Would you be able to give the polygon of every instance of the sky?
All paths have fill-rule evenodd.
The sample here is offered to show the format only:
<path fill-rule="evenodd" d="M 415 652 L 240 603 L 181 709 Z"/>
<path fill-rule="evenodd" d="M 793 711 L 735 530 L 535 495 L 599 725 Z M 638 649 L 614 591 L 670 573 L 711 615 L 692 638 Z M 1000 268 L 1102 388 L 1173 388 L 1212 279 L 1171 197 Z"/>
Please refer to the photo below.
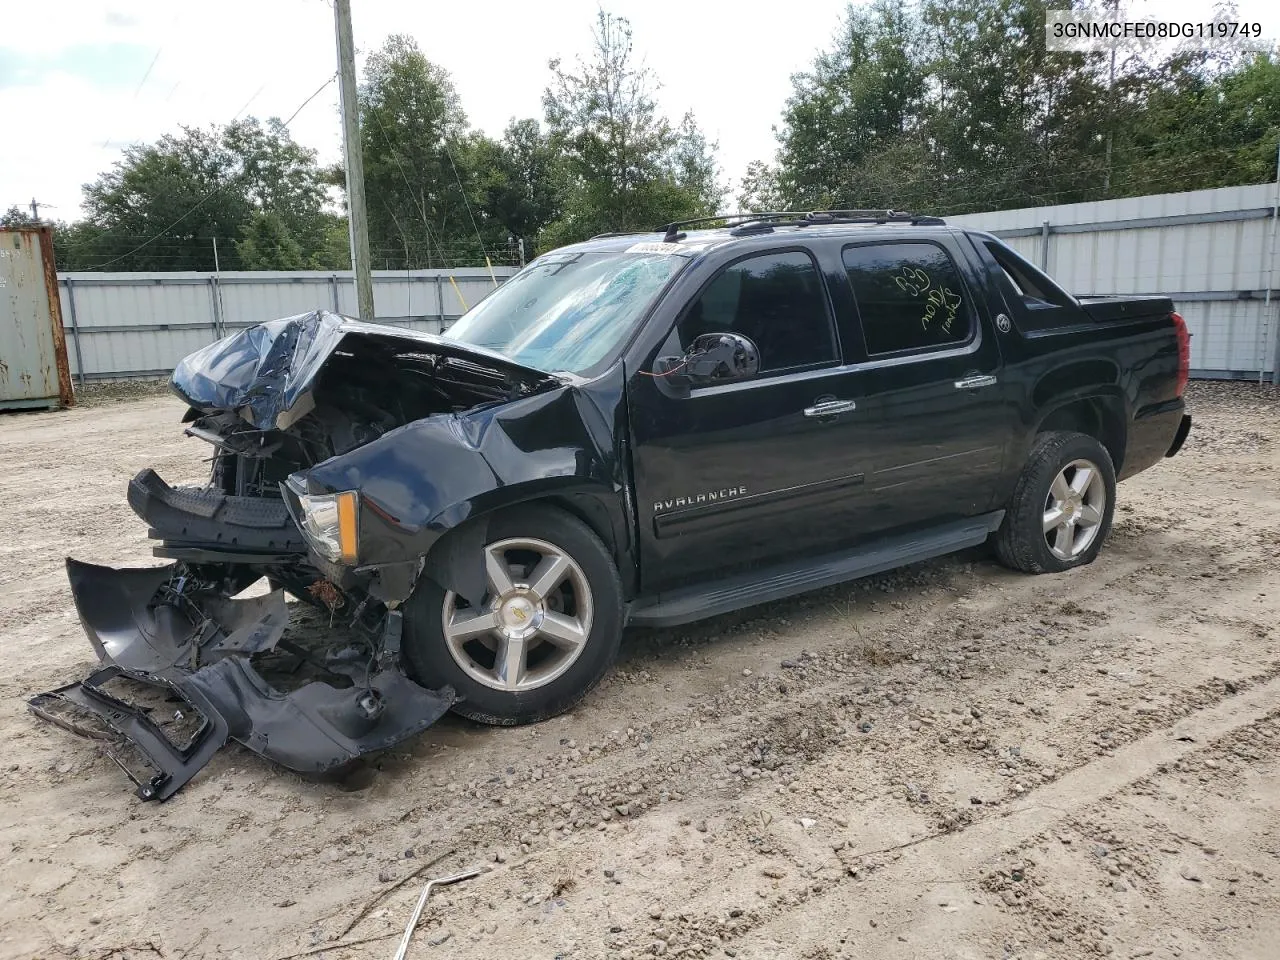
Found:
<path fill-rule="evenodd" d="M 40 200 L 42 216 L 71 221 L 80 215 L 81 186 L 112 166 L 129 142 L 150 141 L 183 125 L 205 126 L 247 115 L 288 118 L 336 69 L 332 6 L 324 0 L 0 0 L 0 209 Z M 631 20 L 636 51 L 661 81 L 656 100 L 673 122 L 691 109 L 710 140 L 717 141 L 724 178 L 735 182 L 752 160 L 771 160 L 777 145 L 773 131 L 791 89 L 791 74 L 808 69 L 817 53 L 831 45 L 848 0 L 790 0 L 784 5 L 743 0 L 608 0 L 607 9 Z M 472 126 L 496 138 L 512 118 L 542 117 L 541 96 L 551 76 L 546 62 L 555 56 L 569 61 L 588 52 L 598 0 L 489 0 L 479 3 L 352 0 L 357 66 L 393 32 L 412 35 L 428 58 L 450 71 Z M 327 162 L 341 158 L 336 84 L 330 84 L 292 121 L 291 132 Z M 1138 13 L 1207 19 L 1213 6 L 1208 0 L 1135 0 Z M 1280 17 L 1271 0 L 1239 0 L 1240 14 L 1261 17 L 1273 35 Z"/>

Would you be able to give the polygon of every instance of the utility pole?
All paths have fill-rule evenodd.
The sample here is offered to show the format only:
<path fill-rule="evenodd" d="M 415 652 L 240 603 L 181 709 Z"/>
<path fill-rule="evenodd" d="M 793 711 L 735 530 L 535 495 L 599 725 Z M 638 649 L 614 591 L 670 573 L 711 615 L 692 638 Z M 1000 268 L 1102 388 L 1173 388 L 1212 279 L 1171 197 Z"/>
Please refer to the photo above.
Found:
<path fill-rule="evenodd" d="M 1108 127 L 1106 143 L 1106 161 L 1104 191 L 1104 197 L 1111 198 L 1112 162 L 1115 108 L 1114 93 L 1116 62 L 1116 51 L 1113 46 L 1110 53 L 1110 63 L 1108 89 L 1109 108 L 1108 113 Z"/>
<path fill-rule="evenodd" d="M 350 0 L 335 0 L 334 4 L 341 108 L 342 113 L 351 256 L 355 278 L 359 318 L 366 321 L 374 321 L 374 303 L 369 250 L 369 238 L 358 108 Z"/>
<path fill-rule="evenodd" d="M 214 291 L 216 304 L 216 335 L 220 337 L 225 335 L 225 315 L 220 278 L 220 263 L 216 236 L 212 236 L 211 240 L 215 271 L 211 283 Z"/>
<path fill-rule="evenodd" d="M 1276 187 L 1272 211 L 1270 237 L 1266 256 L 1264 305 L 1261 326 L 1264 333 L 1264 339 L 1269 336 L 1268 326 L 1270 322 L 1274 270 L 1277 260 L 1277 237 L 1280 224 L 1280 140 L 1277 144 L 1276 179 Z M 1280 386 L 1280 324 L 1278 324 L 1272 375 L 1272 383 Z M 1266 345 L 1260 360 L 1260 368 L 1265 368 L 1265 355 Z M 1259 384 L 1263 379 L 1263 370 L 1259 371 Z"/>

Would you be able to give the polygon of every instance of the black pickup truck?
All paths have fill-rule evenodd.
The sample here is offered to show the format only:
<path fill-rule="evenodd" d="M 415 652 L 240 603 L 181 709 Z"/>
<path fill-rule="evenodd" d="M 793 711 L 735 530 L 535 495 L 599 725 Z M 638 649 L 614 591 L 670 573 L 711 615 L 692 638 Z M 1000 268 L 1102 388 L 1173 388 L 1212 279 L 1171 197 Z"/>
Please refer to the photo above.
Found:
<path fill-rule="evenodd" d="M 130 483 L 129 498 L 169 565 L 124 571 L 68 560 L 75 602 L 103 665 L 90 679 L 33 699 L 35 712 L 67 724 L 66 713 L 91 713 L 143 759 L 134 777 L 144 798 L 169 796 L 229 737 L 298 770 L 329 771 L 423 729 L 448 709 L 496 725 L 537 721 L 572 707 L 609 668 L 627 624 L 678 625 L 992 541 L 1001 562 L 1028 573 L 1056 573 L 1095 560 L 1112 520 L 1118 482 L 1178 452 L 1191 426 L 1182 398 L 1189 371 L 1189 332 L 1166 297 L 1075 298 L 996 238 L 925 216 L 865 211 L 739 215 L 707 230 L 682 222 L 649 234 L 607 235 L 541 256 L 437 337 L 316 312 L 247 328 L 184 359 L 172 385 L 189 407 L 185 431 L 214 445 L 213 477 L 205 488 L 173 488 L 148 469 Z M 204 723 L 181 744 L 109 687 L 126 679 L 159 687 Z M 328 647 L 309 651 L 287 641 L 285 593 L 319 606 L 346 632 Z M 283 649 L 316 667 L 315 680 L 290 691 L 256 669 Z M 235 595 L 265 577 L 273 589 L 252 597 Z"/>

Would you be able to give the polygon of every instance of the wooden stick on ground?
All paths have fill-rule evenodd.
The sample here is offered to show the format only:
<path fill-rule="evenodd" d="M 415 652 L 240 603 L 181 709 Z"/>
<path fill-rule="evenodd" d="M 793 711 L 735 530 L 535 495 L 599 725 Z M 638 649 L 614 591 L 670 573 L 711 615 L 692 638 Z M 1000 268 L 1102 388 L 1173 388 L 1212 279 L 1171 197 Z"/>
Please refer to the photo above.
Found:
<path fill-rule="evenodd" d="M 294 960 L 347 947 L 390 939 L 402 935 L 398 932 L 391 933 L 347 941 L 337 941 L 278 958 L 276 960 Z"/>
<path fill-rule="evenodd" d="M 339 941 L 346 936 L 381 902 L 392 893 L 427 870 L 455 853 L 457 849 L 451 849 L 425 862 L 398 881 L 381 891 L 368 901 L 364 906 L 346 926 L 338 936 Z"/>

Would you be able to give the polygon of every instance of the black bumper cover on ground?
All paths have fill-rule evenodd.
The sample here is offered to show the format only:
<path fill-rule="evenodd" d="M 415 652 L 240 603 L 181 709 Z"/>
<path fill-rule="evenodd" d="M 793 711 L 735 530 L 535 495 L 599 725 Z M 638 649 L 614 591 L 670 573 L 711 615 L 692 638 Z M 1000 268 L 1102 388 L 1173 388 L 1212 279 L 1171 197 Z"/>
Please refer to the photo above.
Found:
<path fill-rule="evenodd" d="M 277 645 L 289 619 L 282 590 L 244 600 L 210 596 L 181 599 L 180 567 L 117 569 L 67 560 L 76 611 L 103 666 L 83 681 L 32 698 L 29 705 L 35 714 L 74 732 L 102 740 L 108 753 L 136 783 L 141 799 L 168 799 L 206 764 L 229 738 L 292 770 L 312 774 L 336 772 L 372 751 L 385 749 L 435 723 L 456 702 L 451 688 L 430 691 L 410 681 L 398 668 L 399 614 L 390 613 L 378 657 L 346 666 L 351 685 L 342 687 L 316 680 L 285 694 L 270 687 L 248 659 Z M 184 741 L 175 743 L 149 712 L 110 693 L 106 686 L 120 680 L 144 684 L 169 700 L 166 710 L 179 717 L 193 710 L 202 719 Z"/>

